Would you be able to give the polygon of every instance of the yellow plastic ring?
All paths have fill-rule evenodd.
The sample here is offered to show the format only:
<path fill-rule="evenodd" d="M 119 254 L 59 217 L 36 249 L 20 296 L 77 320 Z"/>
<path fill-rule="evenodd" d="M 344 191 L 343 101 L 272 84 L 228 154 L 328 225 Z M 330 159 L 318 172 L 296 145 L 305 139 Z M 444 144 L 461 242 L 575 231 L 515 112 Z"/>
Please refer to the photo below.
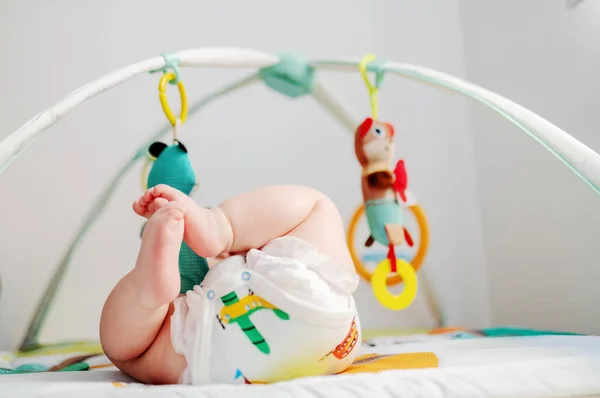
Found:
<path fill-rule="evenodd" d="M 354 239 L 360 218 L 363 216 L 365 211 L 364 204 L 361 204 L 352 216 L 347 233 L 347 245 L 357 272 L 364 280 L 370 283 L 372 279 L 372 275 L 360 258 L 360 255 L 355 247 Z M 419 205 L 414 205 L 407 208 L 412 212 L 416 219 L 419 227 L 419 246 L 415 255 L 411 262 L 412 267 L 416 272 L 420 269 L 428 249 L 429 243 L 429 230 L 425 215 L 422 209 Z M 387 278 L 387 286 L 393 286 L 400 283 L 404 280 L 401 275 L 392 275 Z"/>
<path fill-rule="evenodd" d="M 396 295 L 392 294 L 388 289 L 386 285 L 387 276 L 391 271 L 391 265 L 389 259 L 385 259 L 377 266 L 372 276 L 372 288 L 375 296 L 382 305 L 392 310 L 402 310 L 408 307 L 413 301 L 417 295 L 418 282 L 414 268 L 407 261 L 400 259 L 396 259 L 397 269 L 397 274 L 402 276 L 404 283 L 404 289 L 400 294 Z"/>
<path fill-rule="evenodd" d="M 159 97 L 161 105 L 166 116 L 173 126 L 175 126 L 177 122 L 177 118 L 173 113 L 168 103 L 166 93 L 166 89 L 167 83 L 176 79 L 176 75 L 171 72 L 166 72 L 161 78 L 159 82 Z M 182 124 L 187 120 L 188 108 L 187 96 L 183 82 L 180 79 L 177 85 L 180 94 L 181 104 L 181 112 L 179 118 Z"/>

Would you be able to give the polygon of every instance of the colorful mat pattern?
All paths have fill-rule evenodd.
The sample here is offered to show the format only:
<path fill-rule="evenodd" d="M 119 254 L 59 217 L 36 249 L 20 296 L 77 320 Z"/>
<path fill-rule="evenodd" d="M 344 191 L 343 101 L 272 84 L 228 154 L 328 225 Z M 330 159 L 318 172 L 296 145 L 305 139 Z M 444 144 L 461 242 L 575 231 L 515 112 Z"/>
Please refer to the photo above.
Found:
<path fill-rule="evenodd" d="M 114 366 L 103 353 L 97 341 L 77 341 L 45 345 L 27 352 L 10 351 L 0 352 L 0 374 L 11 374 L 45 372 L 59 372 L 80 371 L 115 370 Z M 573 333 L 539 330 L 510 327 L 502 327 L 477 330 L 462 328 L 443 328 L 421 333 L 408 333 L 404 331 L 370 332 L 365 332 L 367 339 L 363 341 L 363 345 L 374 347 L 380 344 L 388 345 L 432 341 L 474 338 L 488 338 L 512 336 L 569 335 L 577 335 Z M 352 366 L 343 373 L 375 372 L 392 369 L 410 369 L 438 367 L 438 358 L 432 352 L 419 352 L 417 353 L 390 355 L 364 355 L 356 359 Z"/>

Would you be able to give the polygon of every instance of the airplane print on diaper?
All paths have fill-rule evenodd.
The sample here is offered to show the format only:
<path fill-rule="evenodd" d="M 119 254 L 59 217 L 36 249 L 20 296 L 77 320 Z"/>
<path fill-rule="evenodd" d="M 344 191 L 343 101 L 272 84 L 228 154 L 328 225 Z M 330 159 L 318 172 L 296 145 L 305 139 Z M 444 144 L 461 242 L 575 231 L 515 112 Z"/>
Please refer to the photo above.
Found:
<path fill-rule="evenodd" d="M 262 298 L 251 293 L 247 296 L 241 298 L 233 291 L 221 297 L 221 300 L 224 306 L 217 317 L 223 328 L 224 328 L 223 322 L 227 324 L 237 323 L 243 332 L 257 349 L 266 354 L 270 354 L 270 348 L 267 342 L 260 332 L 253 323 L 250 318 L 253 313 L 262 310 L 272 310 L 277 317 L 282 320 L 289 320 L 289 315 Z"/>

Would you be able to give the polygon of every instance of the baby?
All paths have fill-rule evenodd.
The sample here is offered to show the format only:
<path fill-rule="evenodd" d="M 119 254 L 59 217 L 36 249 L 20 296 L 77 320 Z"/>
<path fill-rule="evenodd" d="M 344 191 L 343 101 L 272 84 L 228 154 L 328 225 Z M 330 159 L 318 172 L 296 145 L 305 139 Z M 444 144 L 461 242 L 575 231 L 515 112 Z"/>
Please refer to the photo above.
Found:
<path fill-rule="evenodd" d="M 359 282 L 346 245 L 342 220 L 335 205 L 324 195 L 310 188 L 294 186 L 273 186 L 257 189 L 235 197 L 212 209 L 202 208 L 182 192 L 165 185 L 157 185 L 144 193 L 133 205 L 135 213 L 148 219 L 135 267 L 117 283 L 104 304 L 100 325 L 100 338 L 105 353 L 118 368 L 142 382 L 156 384 L 267 383 L 299 377 L 339 373 L 348 368 L 357 355 L 360 338 L 360 324 L 352 296 Z M 204 280 L 184 295 L 179 295 L 180 285 L 178 258 L 182 240 L 195 252 L 209 260 L 210 269 Z"/>

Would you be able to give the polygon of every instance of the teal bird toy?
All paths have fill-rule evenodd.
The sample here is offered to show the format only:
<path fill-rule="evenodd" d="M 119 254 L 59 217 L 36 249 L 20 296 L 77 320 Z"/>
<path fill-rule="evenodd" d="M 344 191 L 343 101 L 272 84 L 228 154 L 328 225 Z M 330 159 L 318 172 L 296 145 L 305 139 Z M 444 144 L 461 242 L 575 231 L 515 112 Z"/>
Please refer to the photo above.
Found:
<path fill-rule="evenodd" d="M 160 184 L 164 184 L 179 190 L 189 196 L 196 184 L 196 175 L 190 160 L 186 147 L 180 141 L 176 141 L 173 145 L 168 146 L 167 144 L 160 142 L 155 142 L 151 144 L 148 150 L 149 154 L 155 159 L 148 174 L 147 181 L 147 185 L 148 189 Z M 199 285 L 203 280 L 208 271 L 208 264 L 206 258 L 197 255 L 183 240 L 179 256 L 179 265 L 181 285 L 180 294 L 185 294 L 188 290 L 192 290 L 195 285 Z"/>

